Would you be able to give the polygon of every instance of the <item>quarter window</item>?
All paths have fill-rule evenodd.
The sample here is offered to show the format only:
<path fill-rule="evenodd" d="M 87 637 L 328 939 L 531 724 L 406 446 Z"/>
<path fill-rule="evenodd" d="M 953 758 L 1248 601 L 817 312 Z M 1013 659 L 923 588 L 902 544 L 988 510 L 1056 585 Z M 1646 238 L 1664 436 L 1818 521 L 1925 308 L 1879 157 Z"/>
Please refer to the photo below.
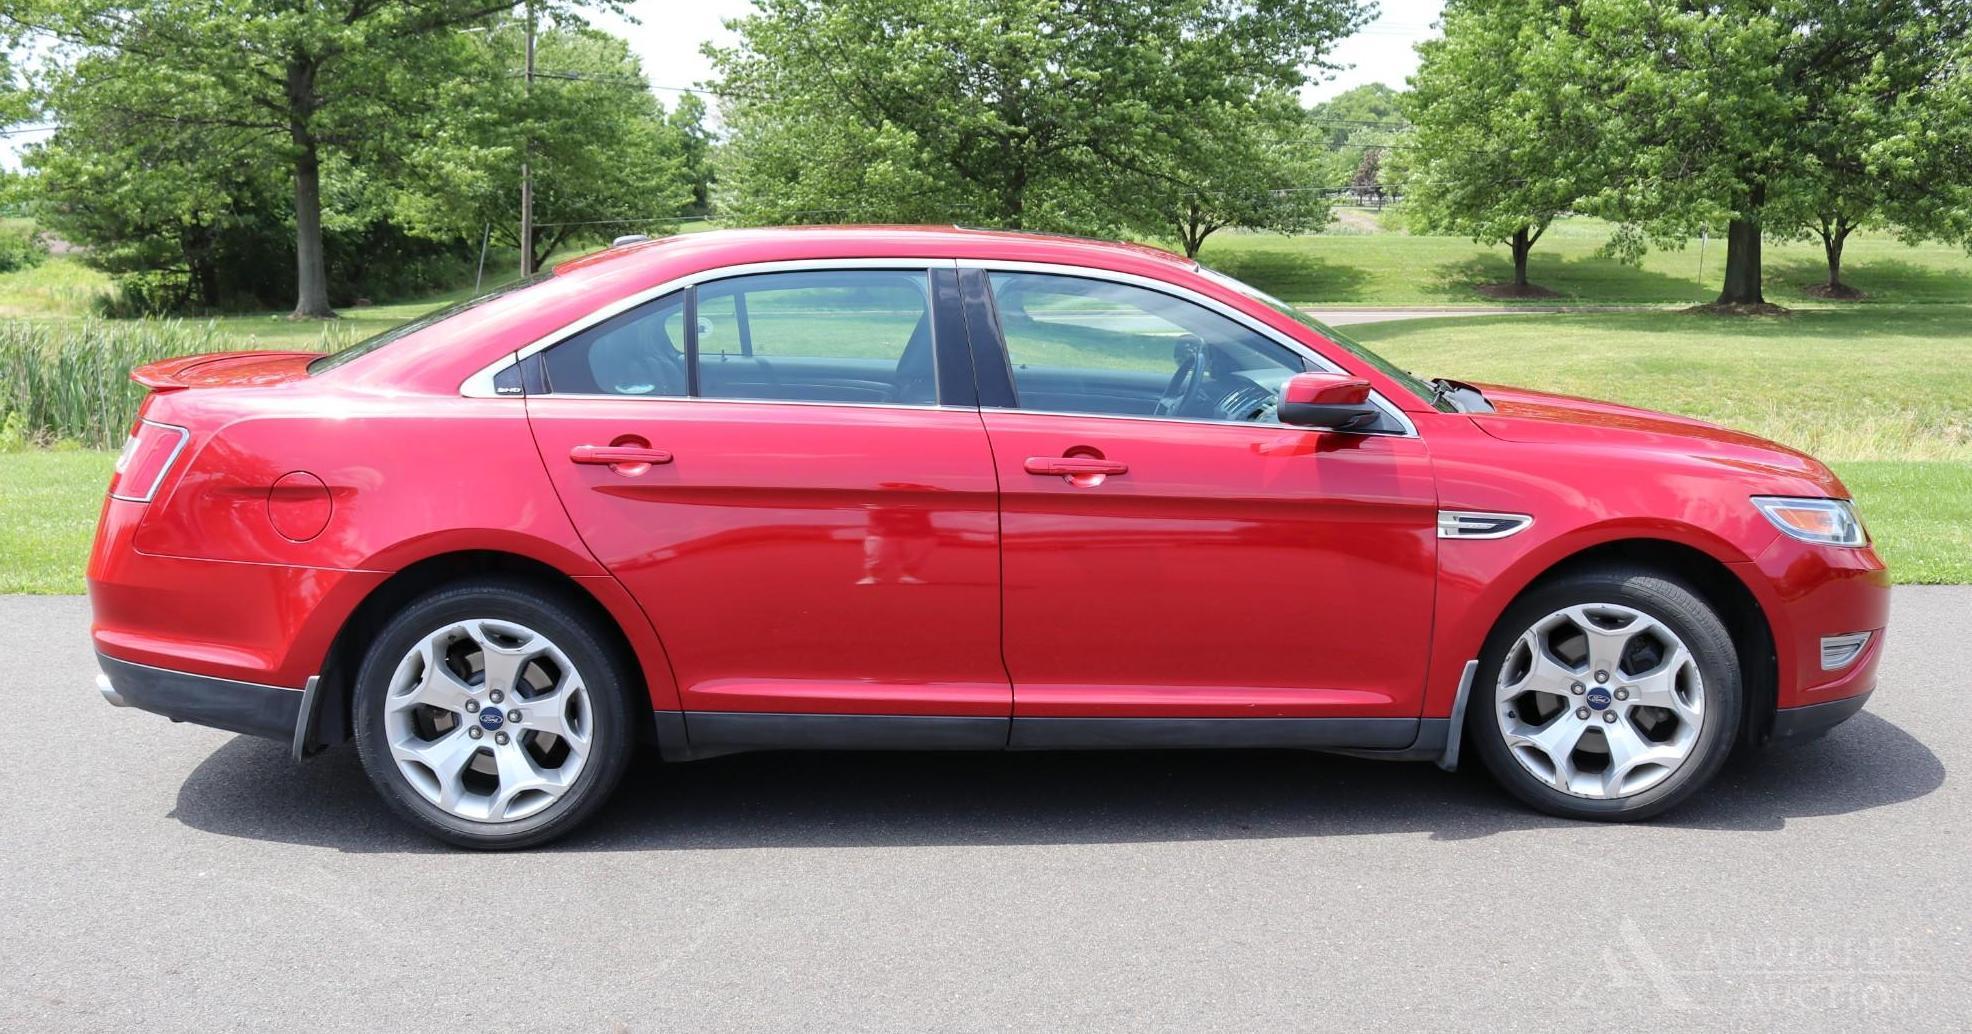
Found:
<path fill-rule="evenodd" d="M 559 393 L 668 397 L 688 395 L 683 318 L 685 292 L 679 291 L 625 312 L 571 336 L 544 353 L 550 390 Z"/>
<path fill-rule="evenodd" d="M 1299 355 L 1233 320 L 1190 302 L 1138 286 L 1062 275 L 1006 272 L 991 274 L 990 281 L 1020 408 L 1056 412 L 1145 416 L 1248 422 L 1272 421 L 1279 388 L 1290 376 L 1310 368 Z"/>

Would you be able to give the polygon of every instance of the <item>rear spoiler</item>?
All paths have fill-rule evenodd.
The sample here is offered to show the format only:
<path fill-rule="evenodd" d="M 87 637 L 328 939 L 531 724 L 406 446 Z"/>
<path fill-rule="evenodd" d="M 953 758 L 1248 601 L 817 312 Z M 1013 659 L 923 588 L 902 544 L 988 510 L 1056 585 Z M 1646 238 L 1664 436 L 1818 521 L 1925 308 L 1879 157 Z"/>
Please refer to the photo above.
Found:
<path fill-rule="evenodd" d="M 321 353 L 313 351 L 267 350 L 240 350 L 234 351 L 202 353 L 164 359 L 134 368 L 130 374 L 132 380 L 155 392 L 165 392 L 183 390 L 207 382 L 203 379 L 189 376 L 194 369 L 210 364 L 250 358 L 256 361 L 273 360 L 290 357 L 317 358 Z"/>

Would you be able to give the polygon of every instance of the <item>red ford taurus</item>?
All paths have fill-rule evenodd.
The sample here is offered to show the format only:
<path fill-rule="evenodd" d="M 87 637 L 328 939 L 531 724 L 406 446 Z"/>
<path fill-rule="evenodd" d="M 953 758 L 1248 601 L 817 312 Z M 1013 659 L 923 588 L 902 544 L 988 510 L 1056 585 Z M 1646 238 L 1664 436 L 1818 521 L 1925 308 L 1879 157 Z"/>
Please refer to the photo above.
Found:
<path fill-rule="evenodd" d="M 1840 482 L 1814 458 L 1711 424 L 1606 403 L 1412 376 L 1269 296 L 1175 256 L 1142 247 L 962 229 L 822 228 L 720 232 L 623 245 L 332 354 L 259 352 L 183 357 L 134 372 L 151 390 L 116 469 L 88 571 L 103 694 L 113 703 L 290 743 L 297 759 L 350 739 L 385 802 L 428 833 L 466 847 L 521 847 L 568 832 L 605 802 L 641 741 L 673 761 L 761 749 L 1308 748 L 1453 766 L 1475 754 L 1510 793 L 1543 811 L 1593 820 L 1650 817 L 1699 791 L 1734 749 L 1820 733 L 1859 710 L 1873 687 L 1887 613 L 1887 576 Z"/>

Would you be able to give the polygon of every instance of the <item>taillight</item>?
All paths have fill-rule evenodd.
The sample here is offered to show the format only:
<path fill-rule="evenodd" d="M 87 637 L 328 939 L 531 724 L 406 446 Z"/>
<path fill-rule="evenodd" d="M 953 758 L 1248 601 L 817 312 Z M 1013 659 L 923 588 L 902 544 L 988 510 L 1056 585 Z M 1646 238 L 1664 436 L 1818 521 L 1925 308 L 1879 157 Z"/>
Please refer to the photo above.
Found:
<path fill-rule="evenodd" d="M 137 502 L 150 502 L 160 485 L 189 438 L 188 430 L 181 427 L 140 419 L 125 443 L 116 463 L 108 494 L 115 499 Z"/>

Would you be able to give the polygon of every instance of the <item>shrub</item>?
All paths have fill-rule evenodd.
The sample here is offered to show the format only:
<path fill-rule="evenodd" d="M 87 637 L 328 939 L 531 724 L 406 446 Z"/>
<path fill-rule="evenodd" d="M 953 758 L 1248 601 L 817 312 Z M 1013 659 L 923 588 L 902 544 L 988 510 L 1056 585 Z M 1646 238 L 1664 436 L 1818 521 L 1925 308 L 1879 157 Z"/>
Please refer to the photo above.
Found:
<path fill-rule="evenodd" d="M 32 229 L 15 226 L 0 226 L 0 273 L 12 272 L 40 264 L 48 256 L 48 250 Z"/>
<path fill-rule="evenodd" d="M 184 310 L 189 304 L 190 289 L 188 279 L 184 274 L 174 271 L 147 270 L 116 276 L 111 291 L 94 299 L 98 315 L 112 319 L 131 319 L 167 315 Z"/>

